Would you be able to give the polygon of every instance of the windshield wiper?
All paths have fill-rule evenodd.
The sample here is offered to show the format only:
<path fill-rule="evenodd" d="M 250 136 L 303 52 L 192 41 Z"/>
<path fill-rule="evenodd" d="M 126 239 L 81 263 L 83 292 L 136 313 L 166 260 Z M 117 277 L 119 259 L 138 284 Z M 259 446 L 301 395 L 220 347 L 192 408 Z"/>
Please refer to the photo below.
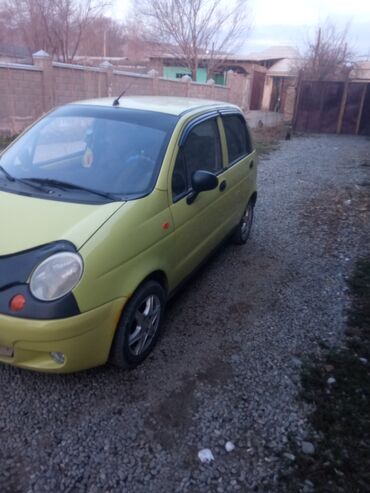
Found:
<path fill-rule="evenodd" d="M 54 186 L 61 189 L 71 189 L 79 190 L 94 194 L 103 197 L 112 201 L 116 201 L 118 200 L 116 196 L 107 192 L 103 192 L 80 185 L 55 179 L 47 178 L 37 178 L 29 177 L 31 178 L 26 178 L 22 179 L 27 183 L 30 182 L 34 182 L 50 186 Z"/>
<path fill-rule="evenodd" d="M 1 170 L 8 180 L 13 182 L 16 181 L 16 178 L 11 175 L 1 164 L 0 166 L 0 170 Z"/>
<path fill-rule="evenodd" d="M 44 190 L 43 188 L 33 183 L 30 183 L 21 178 L 19 178 L 15 177 L 8 172 L 4 167 L 0 165 L 0 169 L 8 180 L 14 183 L 21 183 L 38 190 Z"/>

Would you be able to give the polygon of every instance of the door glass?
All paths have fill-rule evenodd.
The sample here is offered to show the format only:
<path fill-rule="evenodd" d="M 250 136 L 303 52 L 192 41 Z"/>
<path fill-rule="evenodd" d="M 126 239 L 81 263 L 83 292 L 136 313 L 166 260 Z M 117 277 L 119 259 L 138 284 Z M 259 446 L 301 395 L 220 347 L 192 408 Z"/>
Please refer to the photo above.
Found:
<path fill-rule="evenodd" d="M 179 150 L 172 179 L 172 193 L 174 199 L 182 195 L 191 188 L 191 178 L 194 172 L 198 170 L 204 170 L 217 173 L 221 170 L 222 166 L 220 143 L 217 123 L 215 119 L 210 119 L 194 127 L 189 134 L 184 144 Z"/>
<path fill-rule="evenodd" d="M 177 157 L 172 177 L 172 196 L 174 201 L 184 195 L 188 190 L 187 176 L 186 169 L 185 159 L 184 155 L 183 148 L 180 148 Z"/>

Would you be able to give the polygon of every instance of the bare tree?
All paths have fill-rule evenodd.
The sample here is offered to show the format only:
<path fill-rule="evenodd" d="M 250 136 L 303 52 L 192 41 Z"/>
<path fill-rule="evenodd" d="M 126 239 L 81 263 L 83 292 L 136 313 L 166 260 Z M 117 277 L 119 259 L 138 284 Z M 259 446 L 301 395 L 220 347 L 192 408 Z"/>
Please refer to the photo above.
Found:
<path fill-rule="evenodd" d="M 37 11 L 36 4 L 30 0 L 20 0 L 17 2 L 14 0 L 3 0 L 0 2 L 1 14 L 2 18 L 7 19 L 7 32 L 3 31 L 5 37 L 7 35 L 7 40 L 11 40 L 16 42 L 23 43 L 28 47 L 30 51 L 37 49 L 45 49 L 45 44 L 43 43 L 42 36 L 40 32 L 40 15 L 37 15 Z M 33 33 L 32 34 L 30 28 L 32 25 L 36 26 L 32 29 Z"/>
<path fill-rule="evenodd" d="M 90 22 L 103 12 L 107 4 L 104 0 L 2 0 L 2 10 L 7 13 L 11 21 L 12 28 L 19 33 L 22 40 L 31 51 L 43 49 L 59 60 L 66 62 L 71 62 L 76 54 L 85 31 Z"/>
<path fill-rule="evenodd" d="M 78 50 L 78 55 L 91 55 L 104 57 L 123 56 L 124 46 L 126 39 L 126 33 L 125 26 L 121 23 L 109 17 L 99 16 L 90 21 L 86 28 Z"/>
<path fill-rule="evenodd" d="M 149 27 L 152 38 L 167 44 L 166 48 L 173 56 L 181 61 L 184 66 L 190 69 L 194 80 L 202 56 L 207 58 L 207 68 L 210 75 L 226 57 L 229 52 L 237 48 L 250 27 L 249 16 L 248 0 L 232 0 L 228 2 L 221 0 L 136 0 L 138 14 L 146 20 Z"/>
<path fill-rule="evenodd" d="M 8 42 L 8 43 L 12 42 L 17 38 L 16 34 L 10 25 L 11 23 L 11 19 L 9 14 L 4 7 L 0 1 L 0 42 Z"/>
<path fill-rule="evenodd" d="M 57 44 L 57 52 L 59 57 L 64 61 L 73 61 L 79 47 L 82 37 L 90 22 L 98 16 L 107 5 L 103 2 L 95 3 L 91 0 L 58 0 L 54 2 L 55 15 L 52 27 L 52 36 Z M 47 27 L 48 21 L 46 17 L 43 22 Z"/>
<path fill-rule="evenodd" d="M 145 18 L 139 17 L 133 12 L 125 19 L 124 26 L 124 33 L 125 39 L 124 54 L 131 62 L 143 62 L 147 59 L 148 55 L 154 53 L 156 50 L 156 46 L 160 44 L 153 36 L 148 29 L 145 22 Z"/>
<path fill-rule="evenodd" d="M 323 25 L 317 26 L 313 36 L 306 41 L 306 48 L 303 57 L 303 62 L 301 66 L 304 72 L 306 78 L 311 78 L 321 80 L 343 75 L 348 73 L 354 62 L 354 54 L 352 49 L 349 44 L 348 39 L 349 23 L 344 29 L 340 30 L 328 19 Z"/>

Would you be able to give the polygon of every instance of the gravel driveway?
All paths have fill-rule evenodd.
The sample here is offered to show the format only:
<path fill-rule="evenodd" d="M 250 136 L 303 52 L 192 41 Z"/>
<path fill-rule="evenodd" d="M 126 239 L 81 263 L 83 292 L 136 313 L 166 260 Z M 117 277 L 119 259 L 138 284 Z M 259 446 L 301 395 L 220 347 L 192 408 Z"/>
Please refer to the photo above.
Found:
<path fill-rule="evenodd" d="M 261 161 L 259 171 L 259 194 L 252 237 L 245 247 L 225 246 L 169 305 L 162 339 L 151 357 L 138 369 L 126 373 L 107 366 L 79 374 L 64 376 L 36 374 L 0 365 L 0 492 L 164 492 L 283 491 L 277 475 L 289 469 L 290 444 L 310 438 L 306 417 L 308 410 L 298 396 L 300 367 L 306 358 L 339 341 L 343 327 L 346 298 L 345 278 L 358 255 L 370 244 L 369 211 L 363 206 L 362 197 L 370 192 L 370 140 L 358 137 L 317 136 L 296 138 L 282 143 L 280 149 Z M 202 448 L 211 448 L 215 460 L 210 464 L 201 464 L 197 455 Z M 236 444 L 233 452 L 224 450 L 227 440 Z"/>

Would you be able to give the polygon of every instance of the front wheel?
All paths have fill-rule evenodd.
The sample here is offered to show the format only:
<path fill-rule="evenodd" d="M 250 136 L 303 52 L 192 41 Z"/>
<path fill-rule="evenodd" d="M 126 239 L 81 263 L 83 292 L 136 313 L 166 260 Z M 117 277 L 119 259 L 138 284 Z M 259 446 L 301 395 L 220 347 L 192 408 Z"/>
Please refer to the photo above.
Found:
<path fill-rule="evenodd" d="M 139 288 L 128 303 L 125 308 L 118 326 L 112 347 L 111 356 L 110 360 L 114 364 L 122 368 L 127 368 L 134 367 L 141 363 L 151 352 L 157 341 L 166 301 L 166 295 L 164 290 L 160 284 L 154 281 L 148 281 Z"/>
<path fill-rule="evenodd" d="M 252 228 L 254 209 L 254 204 L 250 200 L 243 214 L 243 216 L 234 233 L 232 239 L 235 244 L 241 245 L 246 243 L 250 235 L 251 228 Z"/>

